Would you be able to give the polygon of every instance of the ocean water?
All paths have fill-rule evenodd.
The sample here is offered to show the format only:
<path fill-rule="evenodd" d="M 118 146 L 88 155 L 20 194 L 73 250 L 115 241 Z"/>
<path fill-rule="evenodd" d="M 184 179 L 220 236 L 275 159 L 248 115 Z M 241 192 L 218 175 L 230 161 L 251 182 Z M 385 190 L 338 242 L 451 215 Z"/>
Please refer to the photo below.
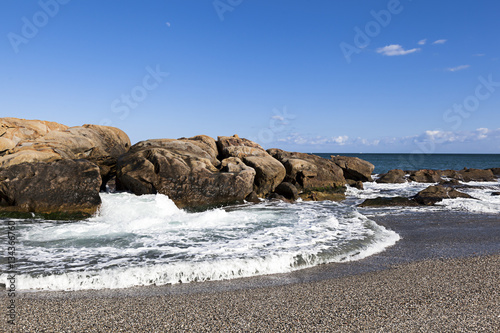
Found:
<path fill-rule="evenodd" d="M 440 170 L 452 169 L 453 170 L 460 170 L 466 167 L 470 168 L 485 169 L 489 168 L 500 167 L 500 154 L 396 154 L 377 154 L 373 153 L 361 154 L 329 153 L 317 153 L 316 155 L 329 159 L 331 155 L 351 156 L 360 158 L 370 162 L 375 166 L 374 174 L 379 174 L 384 173 L 392 169 L 413 170 L 427 169 Z"/>
<path fill-rule="evenodd" d="M 31 219 L 1 219 L 0 233 L 7 236 L 9 227 L 14 226 L 16 288 L 22 290 L 73 290 L 115 288 L 222 280 L 266 274 L 283 273 L 327 263 L 357 260 L 382 251 L 400 240 L 399 234 L 374 223 L 371 216 L 401 212 L 402 208 L 383 208 L 361 209 L 356 206 L 367 198 L 401 196 L 411 196 L 430 185 L 412 182 L 401 184 L 381 184 L 366 182 L 362 191 L 349 187 L 346 200 L 342 202 L 306 202 L 288 203 L 263 201 L 258 204 L 244 204 L 194 213 L 178 209 L 170 199 L 163 195 L 136 196 L 128 193 L 101 193 L 102 205 L 98 214 L 88 219 L 77 221 L 54 221 Z M 431 210 L 458 211 L 474 214 L 500 214 L 500 197 L 491 194 L 500 191 L 500 181 L 468 183 L 469 187 L 460 189 L 475 198 L 446 200 L 434 207 L 405 208 L 411 215 Z M 378 172 L 394 168 L 389 162 L 400 158 L 392 154 L 362 154 L 371 158 L 372 163 L 377 159 L 384 161 Z M 2 257 L 0 281 L 6 284 L 9 269 L 6 257 Z M 468 158 L 446 155 L 451 161 L 443 169 Z M 489 155 L 477 160 L 487 166 L 497 161 Z M 426 168 L 441 168 L 443 161 L 427 162 Z"/>

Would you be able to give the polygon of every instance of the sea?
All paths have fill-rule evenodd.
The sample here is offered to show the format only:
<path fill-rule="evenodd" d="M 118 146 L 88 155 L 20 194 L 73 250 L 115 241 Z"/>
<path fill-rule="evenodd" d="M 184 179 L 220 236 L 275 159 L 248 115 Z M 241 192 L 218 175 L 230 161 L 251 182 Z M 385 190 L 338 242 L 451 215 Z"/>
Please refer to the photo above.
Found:
<path fill-rule="evenodd" d="M 500 191 L 500 180 L 490 182 L 470 182 L 462 191 L 471 195 L 473 199 L 446 199 L 434 207 L 359 208 L 358 204 L 369 198 L 414 195 L 431 184 L 409 182 L 401 184 L 378 184 L 374 182 L 364 182 L 364 190 L 348 187 L 345 201 L 302 202 L 290 203 L 264 200 L 258 204 L 246 203 L 199 212 L 190 212 L 180 209 L 164 194 L 136 196 L 128 193 L 101 193 L 102 206 L 95 216 L 83 220 L 67 221 L 0 218 L 4 255 L 1 259 L 0 282 L 9 286 L 9 277 L 15 274 L 16 289 L 26 291 L 108 289 L 222 280 L 289 272 L 328 263 L 358 260 L 381 252 L 400 241 L 400 235 L 376 223 L 372 218 L 377 215 L 399 213 L 417 214 L 430 211 L 457 211 L 474 214 L 500 214 L 500 197 L 491 194 Z M 358 157 L 375 164 L 374 177 L 395 168 L 406 170 L 427 169 L 500 168 L 500 154 L 342 154 L 338 155 Z M 326 158 L 336 154 L 318 154 Z"/>

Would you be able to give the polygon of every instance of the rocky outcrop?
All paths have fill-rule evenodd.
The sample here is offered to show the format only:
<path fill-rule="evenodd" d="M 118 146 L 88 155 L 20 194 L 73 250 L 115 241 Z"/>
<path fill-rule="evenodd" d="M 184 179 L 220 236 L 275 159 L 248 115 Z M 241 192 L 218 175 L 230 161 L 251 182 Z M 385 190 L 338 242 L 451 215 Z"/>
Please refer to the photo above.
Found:
<path fill-rule="evenodd" d="M 284 181 L 289 182 L 296 186 L 299 191 L 303 191 L 319 189 L 337 188 L 344 187 L 346 182 L 341 168 L 331 161 L 318 156 L 295 152 L 289 152 L 278 149 L 269 149 L 268 153 L 283 164 L 286 170 L 286 176 Z"/>
<path fill-rule="evenodd" d="M 405 173 L 403 170 L 397 169 L 393 169 L 386 173 L 381 175 L 376 181 L 378 183 L 405 183 L 406 181 L 405 177 Z"/>
<path fill-rule="evenodd" d="M 362 181 L 357 181 L 350 179 L 346 179 L 346 183 L 350 186 L 356 188 L 360 190 L 363 190 L 364 188 L 364 186 Z"/>
<path fill-rule="evenodd" d="M 425 183 L 436 183 L 441 181 L 441 171 L 437 170 L 433 170 L 423 169 L 424 170 L 412 171 L 411 170 L 409 178 L 411 181 Z"/>
<path fill-rule="evenodd" d="M 20 142 L 28 140 L 35 140 L 38 138 L 43 136 L 52 131 L 62 131 L 67 129 L 67 126 L 53 122 L 37 120 L 30 120 L 8 117 L 0 118 L 0 155 L 13 148 Z"/>
<path fill-rule="evenodd" d="M 101 202 L 99 195 L 101 180 L 99 169 L 95 164 L 85 160 L 60 160 L 55 162 L 45 163 L 25 163 L 17 164 L 0 169 L 0 197 L 3 203 L 0 212 L 32 213 L 43 214 L 53 218 L 61 214 L 65 216 L 89 216 L 95 213 Z"/>
<path fill-rule="evenodd" d="M 343 175 L 346 180 L 351 180 L 365 182 L 369 181 L 370 183 L 372 180 L 371 175 L 375 167 L 372 163 L 368 162 L 356 157 L 338 156 L 340 155 L 335 156 L 331 155 L 331 160 L 343 170 Z"/>
<path fill-rule="evenodd" d="M 500 168 L 490 168 L 492 169 L 488 169 L 495 175 L 493 176 L 499 177 L 500 175 Z"/>
<path fill-rule="evenodd" d="M 178 140 L 166 139 L 164 140 L 150 140 L 141 142 L 133 146 L 130 151 L 119 158 L 117 165 L 117 189 L 129 191 L 138 195 L 159 193 L 167 195 L 175 202 L 178 207 L 204 207 L 232 203 L 242 201 L 253 191 L 256 172 L 236 157 L 225 159 L 220 163 L 221 169 L 217 168 L 213 163 L 213 156 L 210 145 L 200 144 L 198 139 L 184 139 Z"/>
<path fill-rule="evenodd" d="M 294 201 L 298 199 L 299 198 L 299 194 L 297 188 L 292 184 L 287 182 L 283 182 L 275 189 L 275 193 L 280 195 L 289 200 L 293 200 Z"/>
<path fill-rule="evenodd" d="M 1 129 L 4 133 L 3 138 L 16 145 L 0 153 L 0 169 L 22 163 L 51 162 L 63 159 L 86 159 L 93 162 L 99 166 L 104 186 L 115 172 L 116 158 L 130 149 L 130 141 L 127 135 L 118 128 L 95 125 L 86 125 L 68 128 L 67 126 L 55 123 L 11 118 L 0 118 Z"/>
<path fill-rule="evenodd" d="M 465 182 L 476 181 L 495 181 L 496 179 L 492 171 L 493 170 L 472 169 L 468 169 L 466 168 L 457 172 L 458 176 L 459 179 Z"/>
<path fill-rule="evenodd" d="M 255 178 L 254 191 L 259 197 L 264 197 L 273 192 L 279 184 L 284 180 L 286 172 L 284 167 L 279 161 L 274 158 L 259 145 L 247 139 L 240 138 L 236 135 L 230 137 L 224 136 L 218 136 L 217 145 L 220 159 L 235 157 L 240 159 L 248 166 L 254 169 L 256 173 Z"/>
<path fill-rule="evenodd" d="M 412 198 L 418 203 L 422 205 L 433 205 L 438 202 L 444 199 L 467 198 L 473 198 L 469 195 L 458 191 L 453 188 L 440 185 L 431 186 L 421 191 L 416 195 Z"/>
<path fill-rule="evenodd" d="M 392 207 L 396 206 L 409 207 L 419 206 L 419 203 L 410 198 L 402 197 L 379 197 L 377 198 L 367 199 L 358 206 L 361 207 Z"/>

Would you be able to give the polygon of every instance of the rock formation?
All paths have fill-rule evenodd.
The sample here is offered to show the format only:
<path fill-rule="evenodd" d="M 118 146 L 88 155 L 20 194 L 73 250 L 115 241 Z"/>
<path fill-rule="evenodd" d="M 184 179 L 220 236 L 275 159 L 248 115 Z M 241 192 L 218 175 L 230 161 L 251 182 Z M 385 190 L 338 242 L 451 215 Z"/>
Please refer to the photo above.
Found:
<path fill-rule="evenodd" d="M 3 203 L 0 211 L 7 212 L 27 213 L 31 212 L 51 215 L 64 214 L 68 217 L 74 216 L 89 216 L 96 212 L 101 202 L 99 192 L 101 181 L 99 169 L 94 163 L 84 160 L 60 160 L 55 162 L 43 163 L 22 163 L 0 168 L 0 197 Z"/>
<path fill-rule="evenodd" d="M 212 145 L 208 139 L 202 145 L 198 139 L 184 139 L 178 140 L 166 139 L 164 140 L 149 140 L 140 142 L 132 147 L 128 153 L 124 154 L 118 159 L 117 168 L 117 189 L 129 191 L 138 195 L 160 193 L 168 196 L 180 207 L 204 207 L 243 201 L 253 190 L 256 171 L 247 166 L 237 156 L 222 161 L 220 171 L 214 163 L 219 164 L 213 157 Z"/>
<path fill-rule="evenodd" d="M 331 160 L 343 170 L 343 175 L 346 180 L 351 180 L 365 182 L 371 182 L 372 180 L 371 175 L 375 167 L 372 163 L 368 162 L 356 157 L 339 156 L 335 156 L 331 155 Z"/>

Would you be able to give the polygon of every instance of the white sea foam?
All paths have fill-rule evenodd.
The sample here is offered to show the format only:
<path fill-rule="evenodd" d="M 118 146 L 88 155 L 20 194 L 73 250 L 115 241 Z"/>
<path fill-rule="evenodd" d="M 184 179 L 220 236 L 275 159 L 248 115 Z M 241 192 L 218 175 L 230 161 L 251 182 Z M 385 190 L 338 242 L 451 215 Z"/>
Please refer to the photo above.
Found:
<path fill-rule="evenodd" d="M 102 194 L 103 204 L 99 215 L 87 220 L 68 223 L 50 221 L 44 222 L 25 223 L 19 230 L 20 244 L 18 266 L 18 289 L 67 290 L 117 288 L 145 285 L 226 279 L 264 274 L 281 273 L 330 262 L 360 259 L 378 252 L 395 243 L 400 238 L 397 234 L 378 225 L 350 207 L 332 202 L 303 202 L 295 204 L 265 202 L 254 205 L 245 205 L 196 213 L 188 213 L 177 208 L 170 199 L 161 195 L 138 196 L 123 194 Z"/>

